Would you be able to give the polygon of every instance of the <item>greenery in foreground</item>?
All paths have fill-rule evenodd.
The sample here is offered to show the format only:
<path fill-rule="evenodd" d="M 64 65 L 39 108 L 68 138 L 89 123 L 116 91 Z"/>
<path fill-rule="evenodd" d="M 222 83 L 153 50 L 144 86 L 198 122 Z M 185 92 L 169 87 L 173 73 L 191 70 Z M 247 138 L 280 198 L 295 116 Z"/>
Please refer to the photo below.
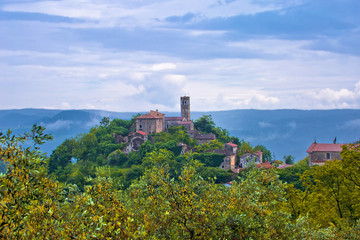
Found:
<path fill-rule="evenodd" d="M 280 180 L 276 170 L 248 169 L 236 180 L 230 189 L 200 176 L 203 165 L 190 154 L 183 156 L 183 161 L 178 162 L 172 151 L 161 148 L 155 148 L 147 153 L 143 161 L 143 173 L 139 180 L 135 180 L 125 189 L 122 183 L 122 178 L 112 177 L 114 169 L 107 165 L 96 167 L 94 176 L 87 177 L 82 191 L 73 183 L 62 183 L 47 174 L 47 158 L 37 151 L 38 145 L 50 137 L 43 134 L 43 129 L 35 127 L 31 133 L 21 137 L 13 136 L 10 131 L 6 135 L 0 134 L 0 158 L 8 163 L 7 173 L 0 176 L 0 237 L 11 239 L 169 239 L 358 239 L 360 235 L 359 219 L 360 215 L 360 147 L 356 145 L 344 148 L 342 152 L 342 161 L 335 160 L 318 167 L 304 170 L 304 161 L 295 166 L 300 169 L 298 179 L 301 189 Z M 21 143 L 31 139 L 35 140 L 33 148 L 25 148 Z M 281 172 L 280 176 L 288 180 L 294 174 Z"/>

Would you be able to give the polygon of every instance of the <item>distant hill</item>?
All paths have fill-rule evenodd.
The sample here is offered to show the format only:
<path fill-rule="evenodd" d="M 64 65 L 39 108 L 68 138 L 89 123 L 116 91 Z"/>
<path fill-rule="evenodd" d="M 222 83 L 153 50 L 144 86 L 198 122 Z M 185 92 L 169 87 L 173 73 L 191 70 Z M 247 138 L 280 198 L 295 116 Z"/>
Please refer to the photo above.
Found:
<path fill-rule="evenodd" d="M 191 112 L 192 119 L 197 119 L 205 114 L 212 115 L 213 119 L 217 125 L 228 130 L 232 135 L 249 142 L 253 145 L 261 144 L 265 146 L 274 153 L 276 159 L 282 159 L 284 155 L 292 154 L 297 161 L 305 157 L 307 149 L 316 137 L 317 142 L 331 143 L 336 136 L 338 143 L 347 143 L 359 140 L 360 134 L 360 110 L 230 110 L 228 111 L 200 112 Z M 40 124 L 46 127 L 48 132 L 51 132 L 54 136 L 54 141 L 45 144 L 41 149 L 45 152 L 50 153 L 67 138 L 71 138 L 83 133 L 87 133 L 91 127 L 98 125 L 103 117 L 129 119 L 137 113 L 133 112 L 122 113 L 98 110 L 58 110 L 36 109 L 21 109 L 19 110 L 0 110 L 0 131 L 3 132 L 10 128 L 17 133 L 22 133 L 29 130 L 34 123 Z M 164 112 L 168 116 L 177 116 L 181 113 L 173 112 Z"/>

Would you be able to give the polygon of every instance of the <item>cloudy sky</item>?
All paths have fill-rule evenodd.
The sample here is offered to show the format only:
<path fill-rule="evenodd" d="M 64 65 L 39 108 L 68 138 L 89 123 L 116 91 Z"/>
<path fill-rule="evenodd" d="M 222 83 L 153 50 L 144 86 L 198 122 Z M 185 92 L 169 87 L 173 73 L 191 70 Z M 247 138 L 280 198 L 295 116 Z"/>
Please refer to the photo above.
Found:
<path fill-rule="evenodd" d="M 286 108 L 309 109 L 360 108 L 360 0 L 127 0 L 0 0 L 0 109 L 27 108 L 88 109 L 99 109 L 117 111 L 144 111 L 157 108 L 163 111 L 178 111 L 180 95 L 191 95 L 192 110 L 261 109 L 282 109 Z"/>

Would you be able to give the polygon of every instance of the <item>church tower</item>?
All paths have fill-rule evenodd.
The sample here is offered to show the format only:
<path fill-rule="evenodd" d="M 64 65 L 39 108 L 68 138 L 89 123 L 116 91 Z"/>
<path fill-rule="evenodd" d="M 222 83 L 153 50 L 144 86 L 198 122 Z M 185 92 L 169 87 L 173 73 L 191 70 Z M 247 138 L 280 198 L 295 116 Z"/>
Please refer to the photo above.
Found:
<path fill-rule="evenodd" d="M 190 118 L 190 97 L 188 96 L 184 96 L 180 98 L 181 102 L 180 100 L 181 110 L 181 117 L 186 119 L 188 121 L 192 120 Z"/>

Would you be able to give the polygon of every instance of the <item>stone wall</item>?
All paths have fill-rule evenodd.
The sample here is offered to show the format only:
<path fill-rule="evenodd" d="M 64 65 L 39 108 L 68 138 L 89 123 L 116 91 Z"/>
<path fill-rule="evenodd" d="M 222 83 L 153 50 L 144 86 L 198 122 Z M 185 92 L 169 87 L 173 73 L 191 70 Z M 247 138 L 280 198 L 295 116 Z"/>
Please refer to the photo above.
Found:
<path fill-rule="evenodd" d="M 149 134 L 152 133 L 159 133 L 165 130 L 165 126 L 164 119 L 162 118 L 154 118 L 152 119 L 137 119 L 136 122 L 136 130 L 138 131 L 142 131 Z"/>

